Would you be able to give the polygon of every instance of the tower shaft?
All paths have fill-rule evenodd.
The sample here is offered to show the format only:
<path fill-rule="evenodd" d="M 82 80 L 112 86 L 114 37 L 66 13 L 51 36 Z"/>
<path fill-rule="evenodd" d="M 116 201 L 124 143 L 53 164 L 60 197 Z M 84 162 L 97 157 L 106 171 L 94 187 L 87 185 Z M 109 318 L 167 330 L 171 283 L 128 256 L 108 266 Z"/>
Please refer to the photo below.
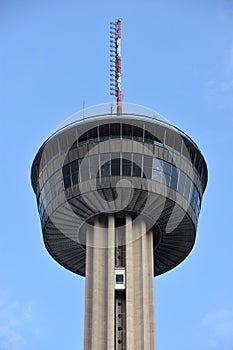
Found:
<path fill-rule="evenodd" d="M 137 237 L 137 232 L 146 232 L 145 222 L 141 222 L 134 226 L 131 215 L 125 217 L 124 232 L 119 230 L 117 224 L 117 218 L 110 214 L 107 221 L 108 231 L 100 229 L 105 225 L 98 220 L 95 221 L 93 231 L 87 231 L 86 276 L 85 332 L 84 343 L 84 350 L 119 350 L 123 349 L 154 350 L 155 346 L 154 313 L 154 292 L 153 247 L 153 235 L 152 231 L 146 233 L 142 235 L 138 234 L 139 238 L 133 241 L 133 235 Z M 124 271 L 125 283 L 124 288 L 118 290 L 117 279 L 117 271 Z M 95 241 L 97 238 L 99 247 L 101 239 L 108 241 L 109 248 L 96 248 Z M 114 248 L 114 241 L 120 243 Z M 122 245 L 122 240 L 125 240 L 126 246 Z"/>

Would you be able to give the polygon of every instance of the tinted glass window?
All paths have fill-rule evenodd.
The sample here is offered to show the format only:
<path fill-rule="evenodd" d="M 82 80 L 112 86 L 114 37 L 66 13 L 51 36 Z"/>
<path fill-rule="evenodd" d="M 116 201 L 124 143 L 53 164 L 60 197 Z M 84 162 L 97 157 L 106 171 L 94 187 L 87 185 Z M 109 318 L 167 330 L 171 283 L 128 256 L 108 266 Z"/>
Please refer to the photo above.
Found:
<path fill-rule="evenodd" d="M 164 166 L 164 173 L 169 174 L 170 176 L 171 172 L 171 164 L 166 162 L 166 161 L 163 162 Z"/>
<path fill-rule="evenodd" d="M 78 172 L 74 173 L 72 173 L 72 185 L 78 184 L 79 180 Z"/>
<path fill-rule="evenodd" d="M 170 175 L 169 175 L 165 173 L 162 175 L 162 183 L 163 183 L 168 186 L 170 185 Z"/>
<path fill-rule="evenodd" d="M 133 138 L 136 139 L 142 139 L 143 137 L 143 129 L 139 127 L 135 126 L 133 126 Z"/>
<path fill-rule="evenodd" d="M 186 175 L 185 175 L 183 171 L 180 171 L 179 183 L 185 184 Z"/>
<path fill-rule="evenodd" d="M 154 139 L 154 136 L 146 130 L 145 131 L 145 135 L 144 139 L 145 137 L 145 142 L 153 143 Z"/>
<path fill-rule="evenodd" d="M 65 177 L 64 180 L 64 184 L 65 188 L 67 188 L 71 186 L 70 179 L 70 177 Z"/>
<path fill-rule="evenodd" d="M 91 139 L 97 139 L 98 137 L 97 127 L 94 128 L 88 131 L 88 137 L 89 141 Z"/>
<path fill-rule="evenodd" d="M 178 192 L 182 195 L 183 195 L 184 189 L 184 185 L 186 185 L 182 182 L 179 182 L 178 185 Z"/>
<path fill-rule="evenodd" d="M 128 138 L 132 138 L 132 125 L 122 124 L 122 137 Z"/>
<path fill-rule="evenodd" d="M 152 172 L 152 179 L 156 181 L 161 182 L 162 180 L 162 173 L 160 171 L 153 169 Z"/>
<path fill-rule="evenodd" d="M 78 161 L 73 161 L 75 162 L 70 163 L 71 167 L 71 172 L 74 173 L 72 172 L 77 172 L 78 170 Z"/>
<path fill-rule="evenodd" d="M 121 156 L 119 152 L 114 152 L 112 153 L 111 154 L 111 175 L 115 176 L 119 176 L 121 173 L 121 168 L 120 170 L 121 164 Z"/>
<path fill-rule="evenodd" d="M 122 274 L 117 274 L 116 277 L 116 283 L 118 284 L 122 284 L 124 282 L 124 278 Z"/>
<path fill-rule="evenodd" d="M 110 176 L 110 161 L 106 162 L 101 166 L 101 176 L 104 177 Z"/>
<path fill-rule="evenodd" d="M 83 143 L 81 142 L 87 141 L 87 133 L 85 133 L 81 135 L 78 139 L 78 143 Z"/>
<path fill-rule="evenodd" d="M 111 160 L 111 175 L 114 176 L 120 176 L 120 158 L 115 158 Z"/>
<path fill-rule="evenodd" d="M 105 177 L 110 176 L 110 162 L 107 162 L 101 166 L 101 177 Z"/>
<path fill-rule="evenodd" d="M 144 167 L 150 167 L 151 169 L 152 165 L 152 161 L 154 159 L 150 156 L 144 155 Z"/>
<path fill-rule="evenodd" d="M 70 175 L 70 171 L 69 164 L 65 165 L 64 164 L 62 171 L 63 169 L 63 177 L 71 176 Z"/>
<path fill-rule="evenodd" d="M 103 124 L 105 125 L 100 125 L 99 129 L 100 139 L 100 140 L 104 140 L 109 138 L 109 124 Z"/>
<path fill-rule="evenodd" d="M 163 169 L 163 162 L 162 160 L 157 158 L 153 158 L 153 167 L 154 169 L 162 171 Z"/>
<path fill-rule="evenodd" d="M 122 154 L 122 175 L 125 176 L 131 176 L 131 167 L 132 163 L 130 159 L 126 158 L 125 159 L 125 154 Z"/>
<path fill-rule="evenodd" d="M 111 138 L 119 138 L 120 136 L 120 124 L 114 123 L 112 124 L 110 124 L 110 134 Z"/>
<path fill-rule="evenodd" d="M 175 190 L 177 189 L 177 178 L 171 177 L 170 187 Z"/>
<path fill-rule="evenodd" d="M 186 178 L 186 182 L 184 192 L 184 196 L 188 201 L 190 190 L 191 184 L 191 180 L 187 177 Z"/>
<path fill-rule="evenodd" d="M 141 167 L 140 167 L 135 163 L 133 163 L 133 176 L 136 177 L 141 177 Z"/>
<path fill-rule="evenodd" d="M 173 165 L 172 164 L 171 175 L 171 176 L 177 180 L 178 178 L 178 172 L 177 168 Z"/>
<path fill-rule="evenodd" d="M 138 166 L 141 168 L 142 168 L 142 155 L 140 154 L 134 153 L 133 156 L 133 162 Z"/>
<path fill-rule="evenodd" d="M 94 155 L 96 156 L 91 156 L 90 159 L 90 178 L 92 179 L 96 178 L 99 170 L 99 162 L 98 155 Z"/>

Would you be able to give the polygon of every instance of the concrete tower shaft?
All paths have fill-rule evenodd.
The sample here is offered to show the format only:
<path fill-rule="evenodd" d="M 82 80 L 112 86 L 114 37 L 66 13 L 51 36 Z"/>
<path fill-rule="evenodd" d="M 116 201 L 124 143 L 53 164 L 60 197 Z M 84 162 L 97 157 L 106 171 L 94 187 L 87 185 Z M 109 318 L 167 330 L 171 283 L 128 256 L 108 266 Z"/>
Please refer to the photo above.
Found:
<path fill-rule="evenodd" d="M 155 349 L 154 310 L 154 283 L 153 279 L 154 275 L 153 266 L 153 231 L 146 232 L 146 224 L 142 221 L 134 227 L 132 217 L 129 215 L 119 221 L 124 222 L 124 233 L 123 237 L 131 243 L 119 247 L 116 243 L 115 248 L 96 248 L 94 240 L 98 237 L 98 239 L 108 240 L 111 247 L 117 241 L 119 233 L 116 226 L 117 218 L 111 213 L 104 224 L 97 219 L 92 230 L 87 233 L 88 246 L 87 246 L 86 269 L 86 285 L 85 326 L 84 349 L 113 349 Z M 133 241 L 133 234 L 138 230 L 139 239 Z M 106 237 L 104 237 L 102 233 L 105 224 L 109 229 L 105 231 Z"/>

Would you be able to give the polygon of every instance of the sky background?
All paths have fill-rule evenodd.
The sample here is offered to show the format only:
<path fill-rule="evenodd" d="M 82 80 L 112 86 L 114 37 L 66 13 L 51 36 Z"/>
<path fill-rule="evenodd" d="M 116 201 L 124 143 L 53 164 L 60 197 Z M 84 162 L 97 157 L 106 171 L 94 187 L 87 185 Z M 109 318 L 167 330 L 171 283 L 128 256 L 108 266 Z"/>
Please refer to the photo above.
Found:
<path fill-rule="evenodd" d="M 232 191 L 233 89 L 233 0 L 192 0 L 188 1 L 148 0 L 91 1 L 39 0 L 0 0 L 0 64 L 1 168 L 1 234 L 0 257 L 0 350 L 70 350 L 83 349 L 84 317 L 84 296 L 85 280 L 63 268 L 52 259 L 44 247 L 35 197 L 30 184 L 30 169 L 32 161 L 39 147 L 61 122 L 84 107 L 114 101 L 109 94 L 109 22 L 122 18 L 122 85 L 124 102 L 133 102 L 154 109 L 194 139 L 200 148 L 208 164 L 209 180 L 201 211 L 195 247 L 187 259 L 175 269 L 155 279 L 156 338 L 158 350 L 233 350 L 233 266 Z"/>

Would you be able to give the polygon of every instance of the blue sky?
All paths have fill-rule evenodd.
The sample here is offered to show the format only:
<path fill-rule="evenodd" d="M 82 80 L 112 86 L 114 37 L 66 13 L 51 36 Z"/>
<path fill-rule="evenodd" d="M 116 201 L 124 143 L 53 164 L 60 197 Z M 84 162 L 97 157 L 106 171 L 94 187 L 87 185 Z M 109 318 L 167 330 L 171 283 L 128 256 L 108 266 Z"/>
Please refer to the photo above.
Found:
<path fill-rule="evenodd" d="M 182 350 L 229 350 L 233 348 L 233 273 L 232 195 L 233 79 L 233 0 L 148 1 L 122 0 L 117 1 L 13 0 L 0 0 L 0 110 L 2 127 L 1 144 L 2 169 L 1 174 L 1 210 L 2 218 L 0 268 L 1 272 L 0 295 L 0 350 L 70 350 L 83 348 L 84 303 L 84 279 L 64 269 L 49 256 L 43 244 L 35 198 L 30 183 L 30 166 L 39 146 L 64 119 L 86 106 L 113 101 L 109 94 L 109 22 L 122 18 L 122 84 L 124 101 L 144 105 L 155 110 L 192 137 L 204 154 L 209 168 L 209 181 L 203 202 L 195 247 L 187 259 L 175 269 L 155 279 L 155 290 L 157 350 L 177 349 Z"/>

